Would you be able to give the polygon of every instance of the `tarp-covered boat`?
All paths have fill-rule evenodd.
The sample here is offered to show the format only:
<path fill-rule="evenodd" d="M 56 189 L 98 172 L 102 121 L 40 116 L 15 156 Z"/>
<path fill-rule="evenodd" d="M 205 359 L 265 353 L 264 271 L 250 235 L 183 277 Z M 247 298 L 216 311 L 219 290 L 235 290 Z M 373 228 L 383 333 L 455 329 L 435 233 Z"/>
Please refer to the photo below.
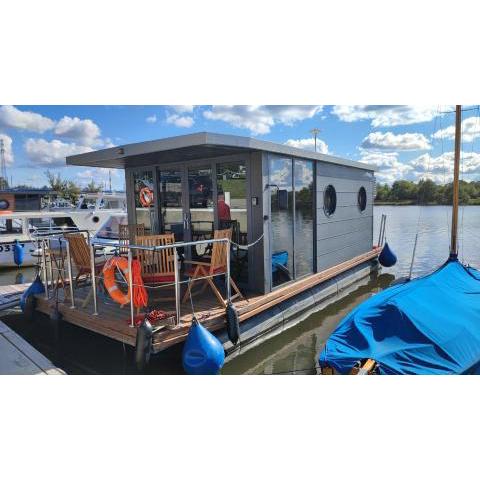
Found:
<path fill-rule="evenodd" d="M 453 257 L 432 274 L 409 282 L 391 287 L 365 301 L 344 318 L 327 342 L 320 355 L 319 362 L 321 367 L 333 367 L 338 373 L 348 374 L 358 360 L 370 358 L 376 361 L 379 374 L 457 374 L 480 373 L 480 271 L 464 266 Z"/>

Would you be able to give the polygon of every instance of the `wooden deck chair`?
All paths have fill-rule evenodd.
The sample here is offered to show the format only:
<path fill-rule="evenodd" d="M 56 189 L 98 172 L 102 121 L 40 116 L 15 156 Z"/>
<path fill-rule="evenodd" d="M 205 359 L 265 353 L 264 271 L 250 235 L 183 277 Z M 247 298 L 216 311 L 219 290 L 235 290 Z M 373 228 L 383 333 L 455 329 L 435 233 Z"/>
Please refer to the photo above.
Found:
<path fill-rule="evenodd" d="M 86 279 L 91 276 L 91 262 L 90 249 L 85 236 L 81 233 L 64 234 L 69 243 L 70 253 L 73 265 L 77 268 L 77 274 L 73 282 L 75 287 L 77 286 L 82 276 Z M 105 260 L 102 259 L 100 262 L 95 261 L 95 274 L 98 275 L 105 265 Z M 87 305 L 91 297 L 91 291 L 82 304 L 83 309 Z"/>
<path fill-rule="evenodd" d="M 147 284 L 171 283 L 174 289 L 175 275 L 175 257 L 173 248 L 167 248 L 155 252 L 146 250 L 134 250 L 141 265 L 141 272 L 144 283 Z M 175 243 L 174 233 L 157 235 L 141 236 L 136 237 L 136 245 L 148 247 L 161 246 L 169 245 Z M 167 298 L 162 298 L 162 300 L 171 300 L 175 297 L 169 297 Z"/>
<path fill-rule="evenodd" d="M 212 275 L 226 274 L 227 252 L 228 244 L 221 242 L 214 242 L 210 262 L 188 261 L 184 261 L 193 265 L 192 269 L 185 273 L 191 278 L 189 284 L 182 301 L 187 301 L 192 291 L 193 282 L 197 281 L 201 281 L 205 282 L 199 293 L 202 293 L 209 285 L 222 306 L 226 306 L 227 302 L 222 296 L 214 282 Z M 224 230 L 216 230 L 214 233 L 214 239 L 221 239 L 226 238 L 231 239 L 232 229 L 226 229 Z M 234 281 L 230 277 L 230 285 L 236 293 L 230 298 L 244 298 L 242 294 Z"/>
<path fill-rule="evenodd" d="M 132 238 L 135 243 L 135 239 L 140 236 L 145 236 L 145 226 L 142 222 L 142 224 L 128 224 L 130 225 L 122 224 L 119 225 L 119 242 L 120 246 L 118 250 L 120 256 L 126 256 L 128 253 L 128 246 Z"/>

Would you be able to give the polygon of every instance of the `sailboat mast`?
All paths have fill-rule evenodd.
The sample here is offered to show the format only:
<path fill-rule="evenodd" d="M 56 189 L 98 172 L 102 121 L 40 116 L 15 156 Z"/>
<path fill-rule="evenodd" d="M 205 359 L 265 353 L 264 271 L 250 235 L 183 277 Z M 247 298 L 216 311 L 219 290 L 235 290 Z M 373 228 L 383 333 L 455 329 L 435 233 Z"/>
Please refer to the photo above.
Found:
<path fill-rule="evenodd" d="M 451 243 L 450 254 L 450 258 L 456 258 L 458 253 L 458 237 L 457 239 L 458 228 L 459 192 L 459 181 L 460 161 L 461 139 L 461 120 L 462 114 L 461 109 L 461 105 L 456 105 L 455 130 L 455 139 L 454 162 L 453 196 L 452 217 Z"/>

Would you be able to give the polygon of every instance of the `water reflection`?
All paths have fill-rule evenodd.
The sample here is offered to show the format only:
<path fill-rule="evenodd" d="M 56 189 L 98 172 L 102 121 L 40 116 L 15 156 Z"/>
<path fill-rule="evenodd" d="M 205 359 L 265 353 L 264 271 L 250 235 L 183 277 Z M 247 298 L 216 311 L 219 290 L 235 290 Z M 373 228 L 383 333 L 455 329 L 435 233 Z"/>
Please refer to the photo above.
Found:
<path fill-rule="evenodd" d="M 410 267 L 415 236 L 419 232 L 416 255 L 413 267 L 413 277 L 428 274 L 443 263 L 448 258 L 451 208 L 442 206 L 432 207 L 405 206 L 407 207 L 374 207 L 374 241 L 378 240 L 378 229 L 382 213 L 387 215 L 386 238 L 398 258 L 397 264 L 375 276 L 365 285 L 360 287 L 345 298 L 313 314 L 309 318 L 259 346 L 232 360 L 223 369 L 223 374 L 255 373 L 260 374 L 271 374 L 295 371 L 299 373 L 316 373 L 315 367 L 318 355 L 329 336 L 341 319 L 357 305 L 380 290 L 386 288 L 397 278 L 408 275 Z M 459 258 L 464 262 L 480 268 L 480 251 L 478 247 L 480 228 L 480 205 L 461 208 L 460 214 L 459 235 L 460 243 Z"/>

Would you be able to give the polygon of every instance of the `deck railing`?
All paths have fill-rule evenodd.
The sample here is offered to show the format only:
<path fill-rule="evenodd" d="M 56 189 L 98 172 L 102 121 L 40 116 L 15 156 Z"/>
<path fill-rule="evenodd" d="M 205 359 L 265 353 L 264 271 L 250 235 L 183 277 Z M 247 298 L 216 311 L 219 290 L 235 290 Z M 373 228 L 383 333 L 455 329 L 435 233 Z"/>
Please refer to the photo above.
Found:
<path fill-rule="evenodd" d="M 133 299 L 133 290 L 136 285 L 133 283 L 132 266 L 135 251 L 143 250 L 157 253 L 167 249 L 173 249 L 174 259 L 174 282 L 163 283 L 159 286 L 143 285 L 148 289 L 161 288 L 174 286 L 175 296 L 175 327 L 180 326 L 181 314 L 181 285 L 192 280 L 181 280 L 180 259 L 177 249 L 202 245 L 211 245 L 215 243 L 226 243 L 226 264 L 225 271 L 202 277 L 196 277 L 194 281 L 225 275 L 226 303 L 230 302 L 231 297 L 230 274 L 231 276 L 230 260 L 231 240 L 227 238 L 221 239 L 212 239 L 184 242 L 176 242 L 171 244 L 159 246 L 146 246 L 99 240 L 88 241 L 90 252 L 90 270 L 93 305 L 93 315 L 98 315 L 97 284 L 96 263 L 94 259 L 98 258 L 97 251 L 103 251 L 106 258 L 119 251 L 127 249 L 128 277 L 124 283 L 130 286 L 130 326 L 135 327 L 135 307 Z M 70 308 L 76 308 L 74 293 L 73 265 L 70 245 L 68 239 L 62 236 L 49 236 L 38 240 L 42 245 L 42 267 L 46 298 L 49 299 L 49 285 L 54 286 L 52 258 L 48 253 L 51 249 L 51 244 L 53 240 L 65 245 L 65 258 L 63 264 L 63 274 L 66 266 L 70 300 Z M 49 266 L 47 275 L 47 262 Z M 75 233 L 83 233 L 78 231 Z"/>

